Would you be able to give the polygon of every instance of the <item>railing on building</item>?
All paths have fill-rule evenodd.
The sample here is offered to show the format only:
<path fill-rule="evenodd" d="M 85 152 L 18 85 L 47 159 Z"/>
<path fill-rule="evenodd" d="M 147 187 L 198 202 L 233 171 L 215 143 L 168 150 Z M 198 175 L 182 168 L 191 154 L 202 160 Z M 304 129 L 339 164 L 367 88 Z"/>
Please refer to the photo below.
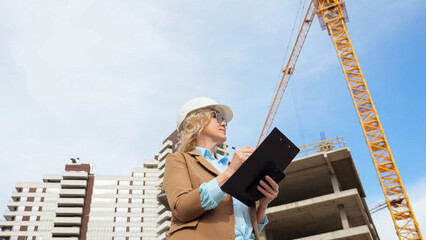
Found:
<path fill-rule="evenodd" d="M 307 156 L 308 155 L 320 152 L 325 152 L 344 147 L 346 146 L 345 142 L 343 137 L 336 137 L 334 138 L 328 139 L 313 143 L 301 146 L 299 146 L 300 151 L 297 157 Z"/>

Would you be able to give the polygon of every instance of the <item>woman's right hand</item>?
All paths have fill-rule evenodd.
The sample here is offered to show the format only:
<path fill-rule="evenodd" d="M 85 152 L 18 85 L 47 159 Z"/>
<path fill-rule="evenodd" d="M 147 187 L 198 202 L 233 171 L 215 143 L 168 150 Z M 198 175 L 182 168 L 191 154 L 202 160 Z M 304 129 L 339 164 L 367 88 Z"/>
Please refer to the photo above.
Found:
<path fill-rule="evenodd" d="M 228 168 L 231 172 L 232 170 L 232 174 L 239 169 L 239 168 L 248 158 L 254 151 L 254 149 L 253 148 L 249 146 L 246 146 L 235 150 L 232 161 L 231 162 Z"/>
<path fill-rule="evenodd" d="M 246 146 L 235 150 L 232 161 L 231 162 L 229 166 L 222 174 L 218 175 L 217 180 L 217 181 L 220 187 L 221 186 L 233 175 L 248 158 L 254 151 L 253 147 L 248 146 Z"/>

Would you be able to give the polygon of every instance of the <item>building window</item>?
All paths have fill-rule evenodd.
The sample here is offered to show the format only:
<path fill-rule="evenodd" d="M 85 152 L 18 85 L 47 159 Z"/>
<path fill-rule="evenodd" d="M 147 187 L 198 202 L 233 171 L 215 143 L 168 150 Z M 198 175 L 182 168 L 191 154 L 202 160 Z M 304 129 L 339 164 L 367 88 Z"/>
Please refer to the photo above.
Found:
<path fill-rule="evenodd" d="M 154 227 L 145 227 L 143 228 L 144 232 L 155 232 L 156 230 L 156 228 Z"/>
<path fill-rule="evenodd" d="M 141 222 L 141 217 L 130 217 L 130 222 Z"/>
<path fill-rule="evenodd" d="M 141 190 L 132 190 L 132 194 L 139 194 L 137 195 L 143 194 L 143 191 Z"/>
<path fill-rule="evenodd" d="M 129 199 L 127 198 L 118 198 L 117 201 L 119 203 L 129 203 Z"/>
<path fill-rule="evenodd" d="M 133 186 L 143 186 L 144 184 L 144 182 L 142 181 L 133 181 Z"/>
<path fill-rule="evenodd" d="M 130 181 L 119 181 L 119 185 L 128 186 L 130 185 Z"/>
<path fill-rule="evenodd" d="M 124 194 L 122 195 L 126 194 L 129 194 L 129 190 L 127 189 L 119 189 L 118 192 L 118 194 Z"/>
<path fill-rule="evenodd" d="M 156 222 L 156 218 L 152 218 L 147 217 L 143 218 L 143 222 Z"/>
<path fill-rule="evenodd" d="M 154 181 L 147 181 L 145 185 L 148 186 L 157 186 L 158 184 L 158 182 Z"/>
<path fill-rule="evenodd" d="M 36 191 L 36 193 L 43 193 L 43 188 L 37 188 Z"/>
<path fill-rule="evenodd" d="M 121 207 L 117 208 L 117 210 L 118 213 L 122 213 L 126 212 L 127 213 L 128 212 L 128 208 L 124 208 Z"/>
<path fill-rule="evenodd" d="M 46 193 L 59 193 L 59 188 L 47 188 L 46 191 Z"/>
<path fill-rule="evenodd" d="M 159 192 L 159 190 L 145 190 L 145 194 L 153 195 L 157 195 Z"/>
<path fill-rule="evenodd" d="M 115 227 L 115 232 L 126 232 L 126 227 Z"/>
<path fill-rule="evenodd" d="M 142 208 L 131 208 L 131 213 L 142 213 Z"/>
<path fill-rule="evenodd" d="M 142 172 L 143 173 L 139 172 L 134 172 L 133 175 L 135 177 L 144 177 L 144 173 Z"/>
<path fill-rule="evenodd" d="M 141 232 L 141 227 L 130 227 L 129 230 L 129 232 Z"/>
<path fill-rule="evenodd" d="M 51 197 L 45 197 L 44 200 L 44 202 L 57 202 L 57 198 Z"/>
<path fill-rule="evenodd" d="M 156 212 L 156 208 L 148 207 L 149 208 L 144 208 L 144 212 L 149 213 L 155 213 Z"/>
<path fill-rule="evenodd" d="M 147 203 L 157 203 L 157 200 L 155 199 L 148 198 L 147 200 L 146 198 L 144 202 Z"/>
<path fill-rule="evenodd" d="M 146 172 L 146 177 L 153 178 L 157 178 L 158 177 L 158 173 L 154 173 L 151 172 L 147 173 Z"/>
<path fill-rule="evenodd" d="M 114 222 L 127 222 L 127 217 L 116 217 L 116 221 Z"/>
<path fill-rule="evenodd" d="M 142 204 L 142 199 L 140 198 L 134 198 L 132 199 L 131 200 L 132 203 Z"/>

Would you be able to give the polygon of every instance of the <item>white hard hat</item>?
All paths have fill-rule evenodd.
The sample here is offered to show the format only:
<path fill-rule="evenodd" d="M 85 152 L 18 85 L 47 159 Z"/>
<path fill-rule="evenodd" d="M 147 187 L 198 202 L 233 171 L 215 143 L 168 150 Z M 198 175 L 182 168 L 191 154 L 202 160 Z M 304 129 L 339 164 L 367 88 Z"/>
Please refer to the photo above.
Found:
<path fill-rule="evenodd" d="M 178 132 L 182 123 L 188 115 L 190 113 L 196 110 L 207 107 L 210 107 L 220 112 L 220 113 L 224 118 L 227 122 L 230 122 L 233 117 L 233 113 L 230 107 L 226 105 L 220 104 L 219 104 L 215 101 L 209 98 L 203 97 L 199 97 L 191 100 L 184 104 L 179 111 L 177 119 L 177 126 Z"/>

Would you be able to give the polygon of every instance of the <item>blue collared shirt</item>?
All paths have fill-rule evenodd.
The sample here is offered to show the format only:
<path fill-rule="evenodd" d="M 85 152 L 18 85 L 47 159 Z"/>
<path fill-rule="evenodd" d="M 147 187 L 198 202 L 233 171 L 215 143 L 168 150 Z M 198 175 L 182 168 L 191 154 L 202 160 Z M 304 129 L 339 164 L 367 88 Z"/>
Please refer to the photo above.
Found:
<path fill-rule="evenodd" d="M 250 218 L 248 206 L 247 206 L 234 197 L 233 199 L 233 203 L 235 222 L 235 240 L 255 240 L 252 223 Z M 201 185 L 199 189 L 201 198 L 201 204 L 203 209 L 208 210 L 213 209 L 217 207 L 218 203 L 226 197 L 226 193 L 221 190 L 217 182 L 216 177 L 210 181 Z M 217 159 L 211 155 L 210 151 L 207 149 L 199 147 L 195 147 L 195 150 L 203 156 L 207 160 L 221 173 L 222 173 L 227 169 L 228 165 L 228 158 L 217 153 Z M 258 223 L 259 232 L 261 232 L 264 227 L 268 222 L 267 216 L 265 216 L 263 225 Z"/>

